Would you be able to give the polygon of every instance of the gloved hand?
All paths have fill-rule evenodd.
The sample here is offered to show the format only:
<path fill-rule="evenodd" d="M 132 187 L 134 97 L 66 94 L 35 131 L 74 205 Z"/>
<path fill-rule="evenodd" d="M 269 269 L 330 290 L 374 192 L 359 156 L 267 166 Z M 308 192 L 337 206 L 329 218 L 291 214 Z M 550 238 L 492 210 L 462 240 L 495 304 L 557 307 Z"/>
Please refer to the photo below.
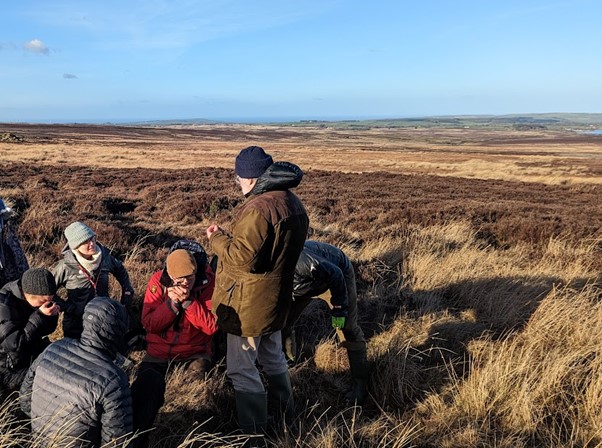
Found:
<path fill-rule="evenodd" d="M 133 291 L 131 290 L 126 290 L 122 291 L 122 294 L 120 302 L 127 308 L 129 308 L 132 302 L 133 296 Z"/>
<path fill-rule="evenodd" d="M 340 307 L 334 307 L 331 311 L 331 319 L 332 327 L 336 329 L 342 329 L 345 325 L 346 318 L 347 314 L 347 310 Z"/>

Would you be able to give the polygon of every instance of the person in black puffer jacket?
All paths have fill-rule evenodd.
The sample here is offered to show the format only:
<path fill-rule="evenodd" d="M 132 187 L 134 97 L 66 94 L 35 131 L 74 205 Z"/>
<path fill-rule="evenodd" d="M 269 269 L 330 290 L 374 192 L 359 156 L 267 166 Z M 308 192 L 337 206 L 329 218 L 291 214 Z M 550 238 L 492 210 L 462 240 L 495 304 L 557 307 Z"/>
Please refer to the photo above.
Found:
<path fill-rule="evenodd" d="M 111 443 L 121 446 L 133 430 L 132 400 L 127 375 L 114 361 L 118 353 L 117 347 L 128 327 L 128 317 L 125 308 L 116 301 L 107 297 L 97 297 L 87 304 L 83 317 L 83 330 L 80 340 L 65 338 L 53 343 L 38 357 L 29 370 L 20 390 L 20 403 L 22 411 L 31 418 L 32 431 L 37 440 L 44 440 L 47 446 L 99 447 Z"/>
<path fill-rule="evenodd" d="M 75 222 L 66 227 L 64 232 L 67 242 L 62 253 L 64 258 L 53 266 L 51 270 L 54 275 L 58 289 L 65 287 L 67 291 L 67 301 L 64 309 L 63 332 L 65 337 L 74 338 L 79 338 L 82 331 L 82 317 L 86 304 L 96 296 L 109 296 L 109 274 L 113 274 L 122 288 L 121 303 L 129 308 L 134 294 L 127 271 L 121 262 L 113 256 L 107 248 L 97 242 L 95 232 L 82 222 Z"/>
<path fill-rule="evenodd" d="M 52 274 L 47 269 L 29 269 L 22 275 L 21 279 L 10 282 L 0 289 L 0 391 L 8 392 L 18 390 L 28 369 L 32 362 L 50 342 L 46 336 L 52 333 L 57 327 L 59 308 L 53 301 L 56 287 Z"/>
<path fill-rule="evenodd" d="M 283 347 L 288 359 L 292 361 L 295 357 L 295 343 L 294 324 L 312 299 L 321 298 L 327 302 L 331 308 L 332 324 L 342 345 L 347 351 L 353 382 L 352 388 L 345 398 L 350 405 L 356 404 L 362 405 L 367 395 L 367 384 L 369 376 L 369 366 L 367 360 L 366 342 L 363 332 L 358 323 L 357 296 L 354 270 L 351 262 L 342 250 L 330 244 L 307 240 L 295 268 L 293 298 L 286 324 L 282 331 Z"/>

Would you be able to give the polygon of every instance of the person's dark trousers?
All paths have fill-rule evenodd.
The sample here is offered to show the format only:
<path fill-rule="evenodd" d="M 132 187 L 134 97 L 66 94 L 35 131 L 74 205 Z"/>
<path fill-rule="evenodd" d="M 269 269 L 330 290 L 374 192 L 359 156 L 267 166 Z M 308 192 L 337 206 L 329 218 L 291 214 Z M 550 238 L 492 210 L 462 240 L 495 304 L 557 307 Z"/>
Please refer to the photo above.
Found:
<path fill-rule="evenodd" d="M 282 345 L 287 361 L 295 361 L 297 355 L 296 336 L 294 329 L 294 325 L 301 315 L 306 307 L 311 303 L 312 298 L 297 298 L 291 303 L 285 327 L 281 330 L 282 338 Z"/>
<path fill-rule="evenodd" d="M 0 392 L 7 395 L 11 392 L 18 391 L 28 371 L 27 367 L 19 369 L 0 370 Z"/>
<path fill-rule="evenodd" d="M 267 393 L 268 405 L 271 409 L 274 417 L 277 424 L 283 422 L 288 425 L 292 425 L 295 417 L 293 395 L 289 372 L 287 371 L 277 375 L 267 375 L 268 384 Z"/>
<path fill-rule="evenodd" d="M 152 427 L 159 410 L 164 403 L 164 398 L 166 386 L 165 377 L 168 365 L 161 363 L 142 362 L 139 368 L 138 374 L 136 379 L 131 386 L 131 390 L 133 414 L 133 425 L 135 431 L 142 434 L 135 439 L 133 443 L 133 448 L 144 448 L 148 446 L 149 431 Z"/>
<path fill-rule="evenodd" d="M 135 439 L 133 445 L 134 448 L 144 448 L 148 445 L 149 431 L 153 426 L 156 417 L 165 400 L 166 381 L 166 377 L 169 367 L 175 367 L 182 364 L 186 365 L 186 372 L 195 378 L 201 378 L 205 376 L 210 369 L 211 365 L 210 361 L 202 358 L 197 359 L 168 362 L 142 362 L 139 367 L 137 377 L 131 386 L 134 431 L 145 433 Z"/>

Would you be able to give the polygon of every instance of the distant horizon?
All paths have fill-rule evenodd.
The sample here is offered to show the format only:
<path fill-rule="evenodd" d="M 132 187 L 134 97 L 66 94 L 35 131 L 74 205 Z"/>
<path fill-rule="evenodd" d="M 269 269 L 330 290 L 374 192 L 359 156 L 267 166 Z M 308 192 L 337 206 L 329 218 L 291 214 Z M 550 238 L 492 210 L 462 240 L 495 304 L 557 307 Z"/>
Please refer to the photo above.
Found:
<path fill-rule="evenodd" d="M 228 117 L 208 118 L 204 117 L 147 119 L 141 118 L 112 118 L 102 119 L 88 118 L 45 120 L 30 120 L 4 121 L 0 120 L 0 124 L 94 124 L 98 125 L 107 124 L 136 124 L 170 122 L 192 123 L 223 124 L 255 124 L 301 122 L 313 121 L 322 122 L 369 121 L 383 121 L 425 120 L 437 118 L 457 118 L 468 117 L 481 118 L 490 117 L 494 118 L 503 117 L 571 116 L 594 116 L 599 115 L 602 121 L 602 112 L 538 112 L 532 113 L 522 112 L 505 114 L 446 114 L 393 116 L 383 115 L 361 116 L 301 116 L 279 117 Z"/>

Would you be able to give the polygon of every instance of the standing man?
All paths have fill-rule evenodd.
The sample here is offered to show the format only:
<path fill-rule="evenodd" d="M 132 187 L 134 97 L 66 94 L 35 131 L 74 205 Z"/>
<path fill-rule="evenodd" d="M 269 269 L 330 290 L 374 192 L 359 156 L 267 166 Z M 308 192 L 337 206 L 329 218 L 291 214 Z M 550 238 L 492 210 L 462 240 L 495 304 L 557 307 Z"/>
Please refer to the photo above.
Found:
<path fill-rule="evenodd" d="M 287 363 L 282 348 L 281 334 L 292 298 L 294 270 L 308 230 L 309 220 L 301 201 L 289 190 L 300 183 L 303 173 L 296 165 L 285 162 L 273 163 L 272 157 L 260 147 L 250 146 L 241 151 L 235 161 L 236 178 L 246 199 L 237 211 L 231 234 L 214 224 L 207 229 L 207 236 L 214 252 L 219 258 L 213 306 L 218 325 L 227 335 L 227 373 L 234 386 L 238 421 L 242 430 L 249 432 L 264 432 L 267 421 L 267 402 L 276 404 L 287 419 L 292 419 L 293 410 L 292 391 Z M 268 379 L 268 393 L 264 387 L 258 370 L 255 365 L 256 361 L 261 365 Z"/>
<path fill-rule="evenodd" d="M 295 270 L 293 301 L 286 325 L 282 331 L 284 348 L 288 359 L 295 360 L 295 343 L 294 324 L 312 299 L 321 298 L 327 302 L 331 309 L 332 326 L 337 330 L 337 336 L 347 351 L 353 383 L 351 391 L 345 397 L 349 404 L 362 405 L 367 395 L 367 383 L 369 372 L 364 334 L 358 324 L 357 296 L 354 269 L 348 257 L 338 248 L 326 243 L 314 241 L 306 241 Z"/>

